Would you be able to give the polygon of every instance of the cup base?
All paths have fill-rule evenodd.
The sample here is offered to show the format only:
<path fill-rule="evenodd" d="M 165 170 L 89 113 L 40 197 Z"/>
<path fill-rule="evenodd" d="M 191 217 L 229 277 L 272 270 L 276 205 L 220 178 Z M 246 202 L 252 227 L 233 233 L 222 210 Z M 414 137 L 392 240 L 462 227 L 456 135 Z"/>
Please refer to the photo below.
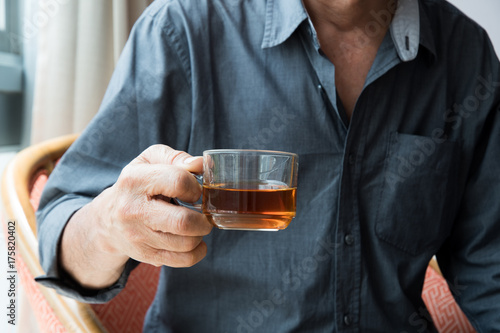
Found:
<path fill-rule="evenodd" d="M 243 231 L 268 231 L 273 232 L 282 230 L 284 229 L 262 229 L 246 228 L 242 228 L 226 227 L 216 226 L 218 229 L 225 230 Z"/>
<path fill-rule="evenodd" d="M 220 229 L 227 230 L 261 231 L 278 231 L 287 228 L 293 217 L 289 215 L 252 214 L 229 214 L 211 213 L 206 215 L 210 222 L 216 227 Z"/>

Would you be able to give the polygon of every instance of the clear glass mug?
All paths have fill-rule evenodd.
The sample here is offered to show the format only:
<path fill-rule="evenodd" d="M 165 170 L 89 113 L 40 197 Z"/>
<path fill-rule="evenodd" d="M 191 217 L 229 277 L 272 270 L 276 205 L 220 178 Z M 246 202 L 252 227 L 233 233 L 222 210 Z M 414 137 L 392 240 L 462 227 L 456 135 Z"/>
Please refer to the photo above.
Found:
<path fill-rule="evenodd" d="M 196 176 L 202 183 L 203 191 L 201 208 L 199 204 L 194 206 L 203 212 L 211 223 L 220 229 L 237 230 L 276 231 L 285 229 L 296 215 L 296 202 L 298 159 L 297 154 L 275 151 L 237 149 L 239 150 L 220 149 L 203 151 L 203 176 Z"/>

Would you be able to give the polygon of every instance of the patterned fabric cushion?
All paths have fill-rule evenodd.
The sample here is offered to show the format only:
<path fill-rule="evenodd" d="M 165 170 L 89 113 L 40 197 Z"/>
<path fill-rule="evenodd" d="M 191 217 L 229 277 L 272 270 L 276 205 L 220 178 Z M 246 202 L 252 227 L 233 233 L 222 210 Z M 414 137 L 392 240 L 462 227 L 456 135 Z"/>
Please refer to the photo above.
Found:
<path fill-rule="evenodd" d="M 31 190 L 30 195 L 30 202 L 32 206 L 35 211 L 37 210 L 39 205 L 43 189 L 48 179 L 48 174 L 47 170 L 43 169 L 40 169 L 34 176 L 30 185 Z"/>
<path fill-rule="evenodd" d="M 160 269 L 150 265 L 140 264 L 131 274 L 126 288 L 108 304 L 92 305 L 92 307 L 103 324 L 110 333 L 117 332 L 141 332 L 144 318 L 147 310 L 152 302 L 158 281 Z M 422 297 L 439 332 L 444 333 L 469 333 L 476 332 L 456 303 L 444 278 L 429 266 L 426 273 Z M 38 286 L 24 264 L 21 258 L 16 258 L 21 281 L 26 290 L 40 326 L 41 332 L 67 332 L 51 309 L 41 293 Z M 31 203 L 35 210 L 37 209 L 43 188 L 47 181 L 47 173 L 43 170 L 35 175 L 31 193 Z"/>
<path fill-rule="evenodd" d="M 434 323 L 439 332 L 444 333 L 471 333 L 476 332 L 462 311 L 458 306 L 453 297 L 447 284 L 445 279 L 430 266 L 427 268 L 422 296 L 424 302 L 431 315 Z"/>
<path fill-rule="evenodd" d="M 142 332 L 143 323 L 147 310 L 152 303 L 158 282 L 159 274 L 159 269 L 151 265 L 141 264 L 130 275 L 126 288 L 110 302 L 105 304 L 94 304 L 92 307 L 103 324 L 107 329 L 109 333 L 136 332 Z"/>

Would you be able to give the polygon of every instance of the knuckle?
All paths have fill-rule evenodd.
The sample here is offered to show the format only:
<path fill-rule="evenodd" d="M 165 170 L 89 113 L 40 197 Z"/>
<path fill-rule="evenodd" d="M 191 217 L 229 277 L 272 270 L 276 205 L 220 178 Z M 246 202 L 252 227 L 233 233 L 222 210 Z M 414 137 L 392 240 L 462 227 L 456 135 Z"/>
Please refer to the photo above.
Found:
<path fill-rule="evenodd" d="M 152 145 L 146 150 L 150 152 L 151 151 L 155 152 L 156 151 L 163 151 L 165 148 L 165 146 L 161 144 L 154 144 Z"/>
<path fill-rule="evenodd" d="M 186 267 L 191 267 L 198 263 L 205 255 L 204 256 L 203 251 L 200 255 L 200 252 L 195 250 L 193 250 L 187 254 L 186 263 Z"/>
<path fill-rule="evenodd" d="M 146 256 L 148 263 L 155 265 L 166 265 L 172 267 L 191 267 L 198 263 L 205 255 L 203 249 L 200 256 L 200 250 L 196 249 L 189 252 L 184 252 L 180 253 L 167 251 L 155 250 L 150 251 Z"/>
<path fill-rule="evenodd" d="M 190 184 L 192 176 L 186 171 L 182 170 L 176 170 L 172 172 L 172 188 L 174 192 L 175 193 L 179 196 L 185 195 L 185 194 L 190 192 Z"/>
<path fill-rule="evenodd" d="M 116 211 L 113 218 L 113 223 L 117 229 L 120 234 L 120 237 L 126 239 L 130 244 L 134 244 L 136 245 L 145 243 L 145 235 L 141 228 L 144 222 L 144 209 L 140 204 L 135 202 L 128 203 L 130 204 L 126 204 L 117 205 Z"/>
<path fill-rule="evenodd" d="M 191 267 L 193 266 L 202 260 L 206 255 L 207 251 L 207 247 L 205 243 L 201 242 L 194 250 L 184 254 L 184 258 L 183 265 L 186 267 Z"/>
<path fill-rule="evenodd" d="M 143 173 L 141 181 L 141 185 L 150 184 L 154 183 L 154 180 L 161 177 L 162 175 L 162 170 L 159 168 L 152 167 L 148 167 L 146 172 Z"/>
<path fill-rule="evenodd" d="M 189 155 L 183 151 L 175 150 L 167 145 L 159 144 L 155 144 L 150 146 L 140 154 L 136 160 L 140 163 L 154 163 L 154 161 L 162 161 L 162 163 L 170 164 L 171 165 L 175 163 L 186 155 Z"/>
<path fill-rule="evenodd" d="M 160 144 L 153 144 L 147 148 L 141 153 L 139 157 L 140 161 L 146 163 L 150 163 L 150 158 L 156 154 L 160 154 L 165 151 L 165 146 Z"/>
<path fill-rule="evenodd" d="M 151 250 L 150 257 L 149 259 L 150 263 L 158 267 L 163 265 L 165 261 L 164 251 L 155 249 L 156 250 Z"/>
<path fill-rule="evenodd" d="M 131 200 L 128 198 L 121 201 L 117 208 L 117 216 L 120 221 L 127 222 L 133 222 L 142 220 L 144 213 L 143 205 L 135 200 Z"/>
<path fill-rule="evenodd" d="M 190 214 L 189 211 L 185 211 L 188 209 L 182 209 L 180 208 L 175 210 L 174 216 L 172 221 L 171 222 L 174 235 L 175 234 L 180 235 L 184 235 L 188 233 L 189 229 L 189 223 L 190 217 L 189 219 Z"/>
<path fill-rule="evenodd" d="M 177 160 L 182 158 L 183 156 L 187 154 L 183 151 L 175 150 L 173 150 L 169 152 L 168 157 L 167 159 L 170 164 L 174 164 Z"/>
<path fill-rule="evenodd" d="M 129 220 L 131 215 L 131 205 L 122 204 L 117 206 L 116 212 L 117 220 L 121 222 L 124 222 Z"/>
<path fill-rule="evenodd" d="M 133 245 L 136 245 L 143 244 L 145 239 L 144 240 L 144 235 L 141 233 L 135 228 L 128 228 L 124 231 L 124 235 L 127 240 Z"/>
<path fill-rule="evenodd" d="M 166 263 L 165 256 L 165 251 L 163 250 L 151 248 L 149 247 L 141 246 L 138 250 L 138 256 L 141 260 L 138 260 L 152 265 L 158 267 L 162 266 Z"/>
<path fill-rule="evenodd" d="M 122 171 L 117 181 L 117 185 L 122 188 L 129 189 L 133 189 L 135 186 L 137 177 L 135 172 L 134 171 L 135 168 L 131 166 L 126 166 Z"/>
<path fill-rule="evenodd" d="M 190 252 L 197 248 L 198 246 L 201 242 L 202 238 L 200 237 L 183 237 L 181 246 L 182 250 L 186 252 Z"/>
<path fill-rule="evenodd" d="M 205 242 L 201 242 L 198 246 L 193 252 L 193 265 L 196 264 L 202 260 L 207 255 L 207 251 L 208 251 L 207 245 Z"/>
<path fill-rule="evenodd" d="M 150 249 L 140 245 L 135 247 L 135 259 L 139 260 L 137 261 L 145 262 L 149 264 L 154 264 L 151 259 L 152 259 L 151 256 Z"/>
<path fill-rule="evenodd" d="M 203 226 L 204 226 L 202 235 L 205 236 L 210 234 L 213 228 L 213 225 L 208 221 L 207 217 L 203 215 L 204 221 Z"/>

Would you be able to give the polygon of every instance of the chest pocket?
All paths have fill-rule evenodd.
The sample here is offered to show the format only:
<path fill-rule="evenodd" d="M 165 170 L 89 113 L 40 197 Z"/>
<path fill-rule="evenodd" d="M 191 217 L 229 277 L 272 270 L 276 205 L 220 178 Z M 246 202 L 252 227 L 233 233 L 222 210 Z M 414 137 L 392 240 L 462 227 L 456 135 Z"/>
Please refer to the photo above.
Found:
<path fill-rule="evenodd" d="M 459 157 L 460 152 L 458 143 L 435 138 L 404 134 L 394 132 L 390 136 L 387 149 L 384 170 L 384 177 L 377 214 L 375 230 L 379 238 L 408 253 L 414 255 L 424 252 L 434 253 L 450 233 L 453 218 L 456 207 L 454 198 L 458 189 L 457 180 L 460 162 Z"/>

